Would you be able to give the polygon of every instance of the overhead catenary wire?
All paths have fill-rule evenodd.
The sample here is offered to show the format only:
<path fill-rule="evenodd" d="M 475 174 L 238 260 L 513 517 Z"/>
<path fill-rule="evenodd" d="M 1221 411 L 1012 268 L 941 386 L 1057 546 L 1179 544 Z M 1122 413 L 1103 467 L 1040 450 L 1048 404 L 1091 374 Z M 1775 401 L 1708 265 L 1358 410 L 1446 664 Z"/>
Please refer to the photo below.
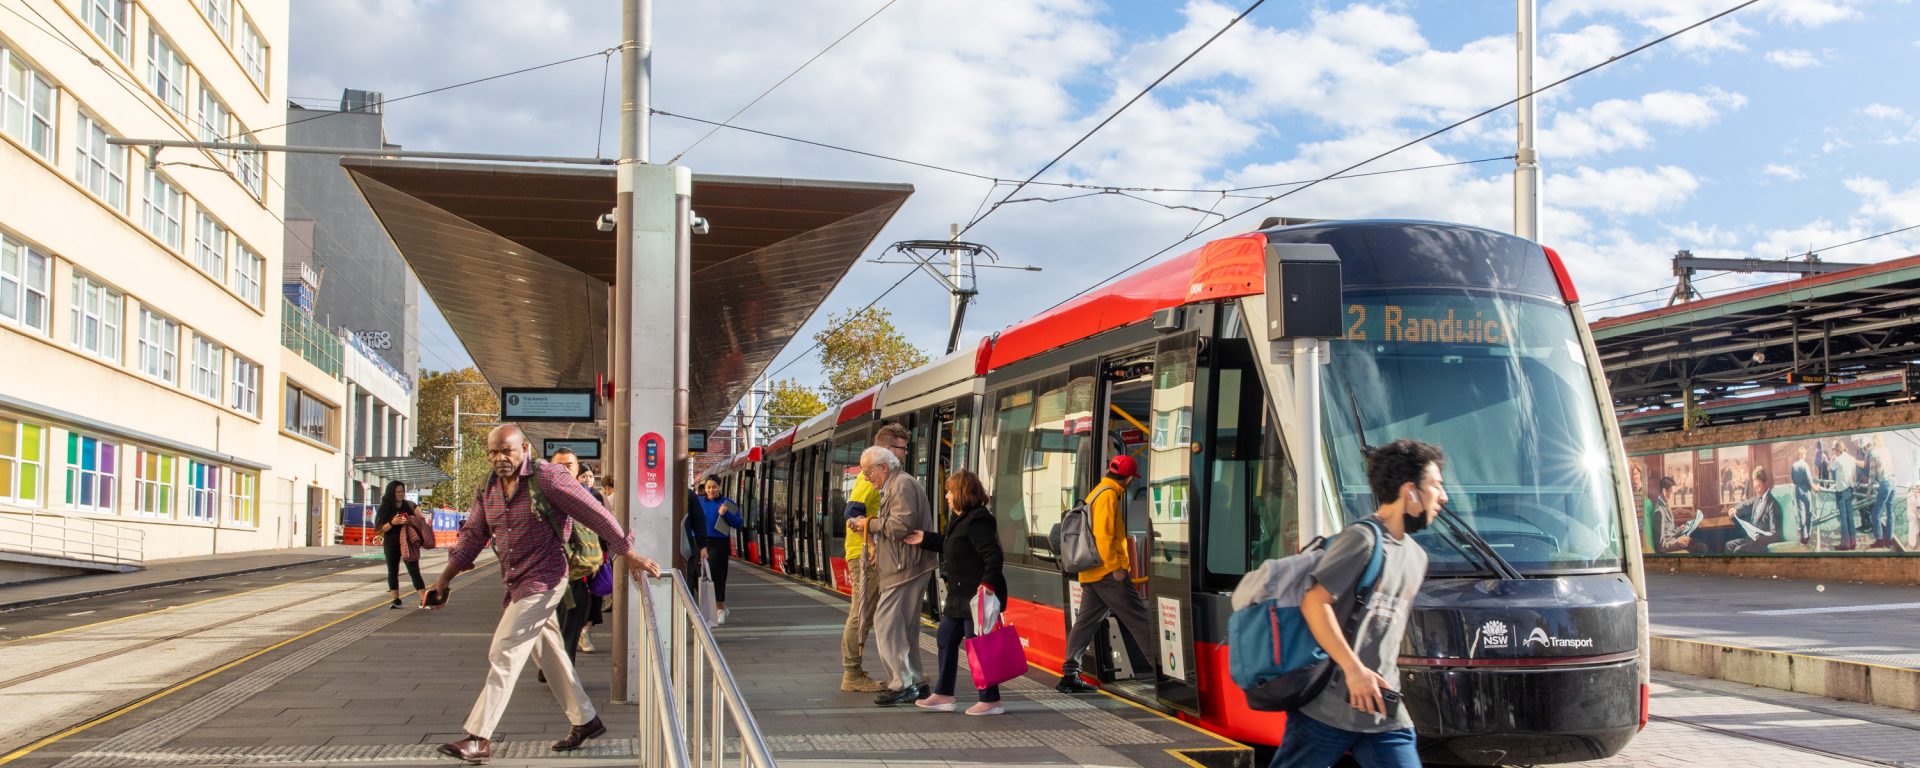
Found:
<path fill-rule="evenodd" d="M 1674 31 L 1663 35 L 1495 106 L 1439 128 L 1322 177 L 1246 208 L 1198 230 L 1057 302 L 1049 310 L 1064 304 L 1174 249 L 1197 236 L 1262 208 L 1276 201 L 1296 194 L 1386 157 L 1439 136 L 1529 98 L 1615 63 L 1752 5 L 1761 0 L 1746 0 L 1738 4 Z"/>
<path fill-rule="evenodd" d="M 995 204 L 970 221 L 955 234 L 955 238 L 962 236 L 990 216 L 1021 190 L 1033 182 L 1147 95 L 1267 1 L 1255 0 L 1248 7 L 1127 101 L 1115 110 L 1026 179 L 1014 187 L 1001 202 Z"/>
<path fill-rule="evenodd" d="M 681 158 L 771 94 L 823 56 L 894 5 L 899 0 L 888 0 L 884 4 L 830 43 L 737 110 L 719 124 L 714 126 L 691 144 L 674 155 L 666 164 L 670 165 L 676 164 Z"/>

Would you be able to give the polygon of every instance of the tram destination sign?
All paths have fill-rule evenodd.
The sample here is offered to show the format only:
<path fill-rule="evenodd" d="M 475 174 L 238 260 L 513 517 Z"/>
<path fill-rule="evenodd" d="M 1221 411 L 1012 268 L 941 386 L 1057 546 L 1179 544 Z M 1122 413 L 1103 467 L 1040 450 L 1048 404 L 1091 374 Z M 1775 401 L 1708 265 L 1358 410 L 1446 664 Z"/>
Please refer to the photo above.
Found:
<path fill-rule="evenodd" d="M 596 420 L 597 395 L 592 388 L 503 388 L 500 395 L 501 420 L 505 422 L 588 422 Z"/>
<path fill-rule="evenodd" d="M 601 458 L 601 441 L 597 439 L 548 439 L 543 442 L 543 452 L 546 457 L 550 458 L 561 449 L 570 450 L 581 460 L 597 460 Z"/>

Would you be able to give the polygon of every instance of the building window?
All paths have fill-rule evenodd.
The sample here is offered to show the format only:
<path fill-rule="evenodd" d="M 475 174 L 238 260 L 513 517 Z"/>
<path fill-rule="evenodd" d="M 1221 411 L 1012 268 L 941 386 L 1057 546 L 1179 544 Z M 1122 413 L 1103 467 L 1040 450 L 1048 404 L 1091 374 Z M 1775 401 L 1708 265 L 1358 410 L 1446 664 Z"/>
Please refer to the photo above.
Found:
<path fill-rule="evenodd" d="M 264 154 L 258 151 L 242 151 L 235 152 L 239 180 L 255 199 L 264 199 Z M 258 143 L 250 133 L 238 138 L 238 143 L 248 145 L 257 145 Z"/>
<path fill-rule="evenodd" d="M 168 40 L 156 30 L 150 32 L 148 54 L 148 84 L 150 91 L 170 109 L 183 118 L 187 116 L 186 84 L 187 80 L 187 64 Z"/>
<path fill-rule="evenodd" d="M 124 299 L 118 291 L 103 285 L 76 271 L 71 280 L 70 341 L 75 347 L 113 363 L 118 363 L 121 358 L 121 334 Z"/>
<path fill-rule="evenodd" d="M 240 24 L 241 46 L 241 60 L 246 71 L 255 84 L 263 89 L 267 87 L 268 62 L 269 50 L 262 36 L 251 20 L 243 17 Z"/>
<path fill-rule="evenodd" d="M 82 0 L 82 17 L 87 26 L 103 41 L 116 57 L 124 61 L 129 59 L 130 0 Z"/>
<path fill-rule="evenodd" d="M 244 413 L 257 416 L 259 412 L 259 390 L 261 374 L 260 366 L 234 353 L 231 358 L 231 396 L 229 402 L 229 407 Z"/>
<path fill-rule="evenodd" d="M 210 89 L 205 87 L 204 82 L 201 89 L 200 107 L 199 136 L 201 141 L 210 142 L 224 142 L 231 136 L 232 118 L 231 112 Z"/>
<path fill-rule="evenodd" d="M 153 517 L 170 518 L 174 517 L 174 477 L 176 457 L 157 453 L 141 448 L 136 451 L 134 510 L 136 514 Z"/>
<path fill-rule="evenodd" d="M 57 93 L 49 81 L 17 54 L 4 46 L 0 46 L 0 129 L 25 145 L 29 150 L 47 160 L 54 161 L 54 121 Z"/>
<path fill-rule="evenodd" d="M 259 475 L 236 470 L 227 470 L 227 481 L 225 489 L 225 505 L 227 512 L 227 518 L 230 523 L 251 526 L 258 526 Z"/>
<path fill-rule="evenodd" d="M 226 278 L 226 264 L 229 236 L 229 232 L 225 226 L 202 211 L 197 211 L 196 245 L 194 254 L 195 264 L 203 271 L 224 282 Z"/>
<path fill-rule="evenodd" d="M 230 284 L 234 291 L 238 293 L 251 305 L 259 307 L 261 303 L 261 285 L 264 268 L 264 258 L 244 243 L 235 239 L 235 262 Z"/>
<path fill-rule="evenodd" d="M 83 511 L 114 513 L 117 487 L 117 444 L 70 431 L 67 440 L 66 503 L 68 507 Z"/>
<path fill-rule="evenodd" d="M 195 333 L 192 337 L 193 343 L 189 383 L 189 391 L 217 402 L 221 399 L 223 383 L 221 374 L 222 370 L 224 347 Z"/>
<path fill-rule="evenodd" d="M 49 330 L 49 302 L 51 270 L 51 260 L 48 255 L 0 232 L 0 322 L 10 323 L 46 335 Z"/>
<path fill-rule="evenodd" d="M 126 206 L 126 185 L 127 151 L 125 146 L 108 144 L 111 133 L 84 111 L 79 113 L 76 141 L 75 178 L 86 188 L 118 210 L 124 211 Z"/>
<path fill-rule="evenodd" d="M 310 394 L 296 385 L 289 383 L 285 388 L 283 407 L 285 429 L 313 440 L 331 445 L 334 439 L 333 430 L 333 418 L 334 408 Z"/>
<path fill-rule="evenodd" d="M 140 317 L 139 354 L 140 372 L 171 384 L 177 383 L 177 354 L 180 328 L 177 323 L 142 306 Z"/>
<path fill-rule="evenodd" d="M 45 428 L 40 425 L 0 419 L 0 500 L 31 506 L 42 506 L 41 495 L 45 474 Z"/>
<path fill-rule="evenodd" d="M 171 183 L 156 170 L 149 170 L 145 212 L 145 225 L 148 231 L 157 237 L 167 246 L 177 251 L 183 248 L 183 225 L 185 202 L 185 195 L 179 188 Z"/>
<path fill-rule="evenodd" d="M 214 523 L 220 501 L 220 467 L 187 459 L 184 483 L 188 504 L 187 515 L 190 521 Z"/>
<path fill-rule="evenodd" d="M 201 0 L 200 9 L 224 44 L 231 39 L 232 0 Z"/>

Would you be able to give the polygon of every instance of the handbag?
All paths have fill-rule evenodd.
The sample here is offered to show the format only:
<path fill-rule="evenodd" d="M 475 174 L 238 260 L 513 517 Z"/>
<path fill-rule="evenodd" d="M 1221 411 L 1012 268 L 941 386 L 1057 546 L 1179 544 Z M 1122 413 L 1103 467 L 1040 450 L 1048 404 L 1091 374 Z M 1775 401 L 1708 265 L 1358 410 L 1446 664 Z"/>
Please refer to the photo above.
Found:
<path fill-rule="evenodd" d="M 699 608 L 706 625 L 710 629 L 718 625 L 718 611 L 714 583 L 712 579 L 710 567 L 706 562 L 701 561 L 701 574 L 698 585 L 699 593 Z"/>
<path fill-rule="evenodd" d="M 1027 669 L 1026 654 L 1019 635 L 1014 625 L 1003 623 L 993 630 L 964 640 L 969 668 L 977 690 L 983 690 L 1022 676 Z"/>
<path fill-rule="evenodd" d="M 613 583 L 612 568 L 610 563 L 603 563 L 601 567 L 593 574 L 589 581 L 588 586 L 591 593 L 603 597 L 611 595 L 613 591 Z"/>

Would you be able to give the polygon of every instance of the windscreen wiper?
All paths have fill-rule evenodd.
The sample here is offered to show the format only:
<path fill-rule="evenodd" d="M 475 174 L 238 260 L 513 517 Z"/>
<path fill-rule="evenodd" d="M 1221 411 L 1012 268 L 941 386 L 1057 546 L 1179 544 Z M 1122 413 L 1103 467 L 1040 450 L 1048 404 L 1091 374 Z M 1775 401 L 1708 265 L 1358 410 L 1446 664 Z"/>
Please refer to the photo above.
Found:
<path fill-rule="evenodd" d="M 1452 533 L 1467 544 L 1467 548 L 1482 559 L 1489 570 L 1498 578 L 1505 580 L 1517 580 L 1525 578 L 1519 570 L 1493 549 L 1491 545 L 1445 504 L 1439 506 L 1438 519 Z"/>

